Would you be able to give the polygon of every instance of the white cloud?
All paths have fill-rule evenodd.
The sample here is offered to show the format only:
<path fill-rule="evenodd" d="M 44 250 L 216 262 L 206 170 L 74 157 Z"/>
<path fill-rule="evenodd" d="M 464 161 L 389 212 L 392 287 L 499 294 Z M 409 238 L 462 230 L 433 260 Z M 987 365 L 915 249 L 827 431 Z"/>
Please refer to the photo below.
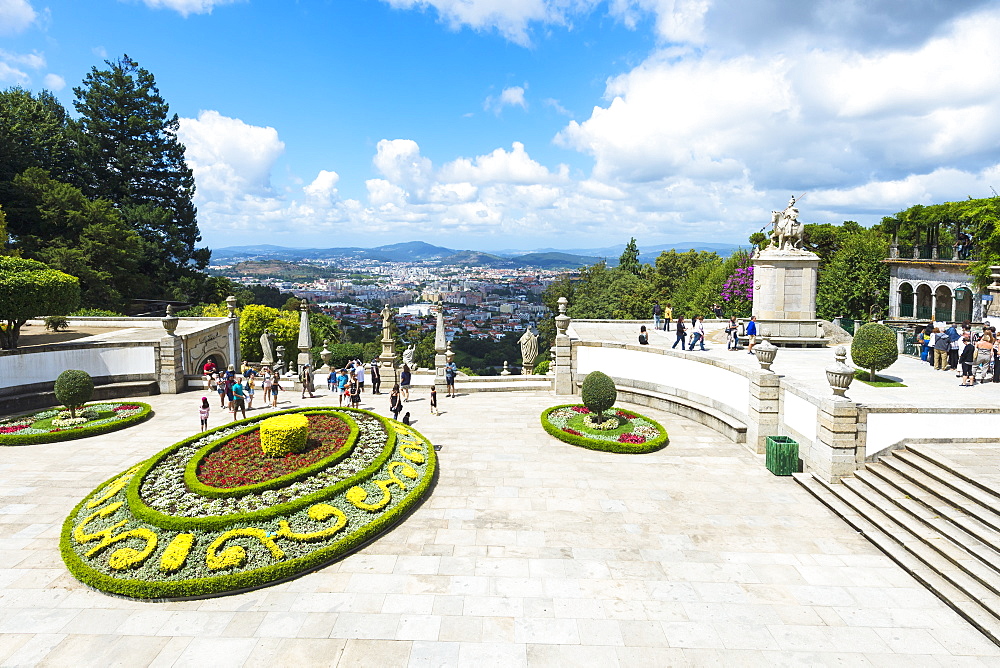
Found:
<path fill-rule="evenodd" d="M 338 190 L 336 186 L 340 177 L 335 171 L 321 170 L 313 181 L 302 189 L 307 198 L 325 203 L 334 202 L 338 194 Z"/>
<path fill-rule="evenodd" d="M 0 0 L 0 35 L 15 35 L 27 29 L 35 20 L 37 15 L 31 4 L 26 0 Z"/>
<path fill-rule="evenodd" d="M 597 4 L 596 0 L 391 0 L 383 0 L 392 6 L 401 9 L 421 9 L 434 8 L 440 17 L 454 29 L 467 26 L 477 30 L 495 30 L 512 42 L 523 45 L 530 45 L 529 25 L 533 23 L 550 24 L 564 24 L 571 13 L 577 13 L 582 6 L 591 7 Z"/>
<path fill-rule="evenodd" d="M 150 8 L 158 9 L 162 8 L 174 10 L 186 17 L 192 14 L 202 14 L 211 13 L 214 7 L 232 4 L 242 0 L 142 0 Z"/>
<path fill-rule="evenodd" d="M 514 141 L 511 152 L 499 148 L 487 155 L 478 156 L 472 159 L 460 158 L 442 167 L 440 177 L 444 182 L 467 182 L 475 184 L 498 183 L 523 184 L 545 183 L 566 177 L 567 167 L 561 165 L 559 174 L 553 174 L 545 167 L 529 157 L 522 143 Z"/>
<path fill-rule="evenodd" d="M 377 152 L 373 160 L 374 167 L 390 182 L 397 184 L 419 197 L 430 183 L 432 168 L 431 161 L 421 156 L 419 147 L 415 141 L 404 139 L 378 141 Z"/>
<path fill-rule="evenodd" d="M 557 113 L 571 118 L 575 115 L 560 104 L 558 100 L 551 98 L 547 98 L 543 100 L 543 104 L 553 109 Z"/>
<path fill-rule="evenodd" d="M 64 78 L 54 73 L 49 73 L 44 76 L 43 82 L 46 89 L 57 92 L 65 88 L 66 83 Z"/>
<path fill-rule="evenodd" d="M 499 115 L 505 107 L 519 106 L 526 111 L 527 105 L 525 98 L 525 91 L 527 84 L 524 86 L 514 86 L 503 89 L 499 96 L 488 96 L 484 101 L 483 106 L 484 110 L 491 111 Z"/>
<path fill-rule="evenodd" d="M 0 60 L 0 82 L 11 84 L 26 84 L 30 82 L 30 78 L 28 74 L 22 70 L 13 67 Z"/>
<path fill-rule="evenodd" d="M 44 56 L 36 51 L 31 53 L 14 53 L 0 48 L 0 83 L 5 83 L 26 85 L 31 83 L 32 78 L 30 73 L 25 70 L 37 70 L 46 66 L 46 62 Z"/>

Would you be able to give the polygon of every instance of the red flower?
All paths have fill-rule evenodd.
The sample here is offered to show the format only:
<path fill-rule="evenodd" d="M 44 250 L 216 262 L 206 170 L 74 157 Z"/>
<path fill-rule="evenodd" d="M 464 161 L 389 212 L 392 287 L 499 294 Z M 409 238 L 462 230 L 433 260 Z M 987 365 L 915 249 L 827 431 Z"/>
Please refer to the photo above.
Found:
<path fill-rule="evenodd" d="M 619 436 L 618 441 L 622 443 L 640 444 L 646 441 L 645 437 L 637 434 L 631 433 L 624 433 Z"/>
<path fill-rule="evenodd" d="M 567 433 L 574 435 L 582 435 L 579 431 L 569 428 L 564 428 L 563 430 Z"/>
<path fill-rule="evenodd" d="M 8 426 L 0 427 L 0 434 L 5 434 L 14 433 L 26 428 L 28 425 L 16 425 L 12 426 Z"/>
<path fill-rule="evenodd" d="M 573 406 L 572 408 L 575 412 L 582 413 L 591 413 L 590 409 L 584 406 Z"/>

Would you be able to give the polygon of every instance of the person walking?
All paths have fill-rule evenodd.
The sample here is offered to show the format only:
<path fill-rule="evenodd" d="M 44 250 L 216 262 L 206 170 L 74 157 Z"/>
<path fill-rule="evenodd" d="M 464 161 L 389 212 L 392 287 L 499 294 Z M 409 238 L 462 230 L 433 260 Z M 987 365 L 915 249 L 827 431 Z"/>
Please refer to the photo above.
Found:
<path fill-rule="evenodd" d="M 737 350 L 738 346 L 738 328 L 739 328 L 737 320 L 735 316 L 731 316 L 725 328 L 725 332 L 727 336 L 727 350 Z"/>
<path fill-rule="evenodd" d="M 407 402 L 409 401 L 409 392 L 412 375 L 409 367 L 405 362 L 401 370 L 399 387 L 400 391 L 404 398 L 403 400 Z"/>
<path fill-rule="evenodd" d="M 700 350 L 704 351 L 707 350 L 704 345 L 704 331 L 703 316 L 696 316 L 692 325 L 692 335 L 689 350 L 694 350 L 696 343 L 700 343 Z"/>
<path fill-rule="evenodd" d="M 246 410 L 252 410 L 252 406 L 255 394 L 255 379 L 252 375 L 244 381 L 244 389 L 246 397 Z"/>
<path fill-rule="evenodd" d="M 974 363 L 976 367 L 975 376 L 979 377 L 981 383 L 986 382 L 986 376 L 990 368 L 992 360 L 995 341 L 989 330 L 984 330 L 978 341 L 973 344 L 975 351 Z"/>
<path fill-rule="evenodd" d="M 920 357 L 921 361 L 926 361 L 928 352 L 928 341 L 924 331 L 924 326 L 918 324 L 915 331 L 915 342 L 920 348 Z"/>
<path fill-rule="evenodd" d="M 199 411 L 199 415 L 201 427 L 201 431 L 207 430 L 210 411 L 210 406 L 207 397 L 202 397 Z"/>
<path fill-rule="evenodd" d="M 670 331 L 670 323 L 673 316 L 673 310 L 671 304 L 667 303 L 663 311 L 664 321 L 664 331 Z"/>
<path fill-rule="evenodd" d="M 675 348 L 679 343 L 683 352 L 685 348 L 685 339 L 686 325 L 685 325 L 683 316 L 678 316 L 676 324 L 676 339 L 671 349 Z"/>
<path fill-rule="evenodd" d="M 961 341 L 961 349 L 959 353 L 958 361 L 961 366 L 961 371 L 962 381 L 959 385 L 967 387 L 974 385 L 975 379 L 973 368 L 973 363 L 976 358 L 976 347 L 971 341 L 971 336 L 968 334 L 964 334 Z"/>
<path fill-rule="evenodd" d="M 437 399 L 436 386 L 432 386 L 430 392 L 430 410 L 431 414 L 436 416 L 439 415 Z"/>
<path fill-rule="evenodd" d="M 377 358 L 373 358 L 370 365 L 370 369 L 372 392 L 374 394 L 380 394 L 381 376 Z"/>
<path fill-rule="evenodd" d="M 357 378 L 357 373 L 353 374 L 349 383 L 350 401 L 352 408 L 359 408 L 360 404 L 360 397 L 361 393 L 360 384 Z"/>
<path fill-rule="evenodd" d="M 263 370 L 261 383 L 263 392 L 263 403 L 267 406 L 270 402 L 271 388 L 273 380 L 272 379 L 272 374 L 270 370 L 266 368 Z"/>
<path fill-rule="evenodd" d="M 446 390 L 446 396 L 453 398 L 457 396 L 455 392 L 455 382 L 458 370 L 456 364 L 453 359 L 447 363 L 445 368 Z"/>
<path fill-rule="evenodd" d="M 232 387 L 233 400 L 231 405 L 234 421 L 238 412 L 242 413 L 243 418 L 246 419 L 246 410 L 245 403 L 246 399 L 244 386 L 241 384 L 242 376 L 237 376 L 234 380 Z"/>
<path fill-rule="evenodd" d="M 220 400 L 220 408 L 226 408 L 226 381 L 221 377 L 216 380 L 216 390 Z"/>
<path fill-rule="evenodd" d="M 959 345 L 961 336 L 955 323 L 952 323 L 945 331 L 949 338 L 948 359 L 948 369 L 953 370 L 958 370 Z"/>
<path fill-rule="evenodd" d="M 327 380 L 328 390 L 332 393 L 336 391 L 337 385 L 337 370 L 332 369 L 328 375 Z"/>
<path fill-rule="evenodd" d="M 654 301 L 652 309 L 654 324 L 654 329 L 659 330 L 660 326 L 660 322 L 662 314 L 662 309 L 658 301 Z"/>
<path fill-rule="evenodd" d="M 337 372 L 336 383 L 339 405 L 342 406 L 344 399 L 348 394 L 347 385 L 348 387 L 349 377 L 346 369 L 339 369 Z"/>
<path fill-rule="evenodd" d="M 282 390 L 280 383 L 280 378 L 279 374 L 274 374 L 272 381 L 271 388 L 271 395 L 272 407 L 277 407 L 278 403 L 279 394 Z"/>
<path fill-rule="evenodd" d="M 359 392 L 363 393 L 365 381 L 365 370 L 363 362 L 359 361 L 358 360 L 355 366 L 356 376 L 359 388 Z"/>
<path fill-rule="evenodd" d="M 390 411 L 394 420 L 398 420 L 398 417 L 403 407 L 402 405 L 401 392 L 399 383 L 395 383 L 390 394 L 390 403 L 389 405 Z"/>
<path fill-rule="evenodd" d="M 757 329 L 756 316 L 752 315 L 749 322 L 746 325 L 745 332 L 748 338 L 748 354 L 752 354 L 753 348 L 756 343 Z"/>
<path fill-rule="evenodd" d="M 302 399 L 306 398 L 306 394 L 308 394 L 310 398 L 314 397 L 313 374 L 311 367 L 307 364 L 304 364 L 300 373 L 299 378 L 302 389 Z"/>

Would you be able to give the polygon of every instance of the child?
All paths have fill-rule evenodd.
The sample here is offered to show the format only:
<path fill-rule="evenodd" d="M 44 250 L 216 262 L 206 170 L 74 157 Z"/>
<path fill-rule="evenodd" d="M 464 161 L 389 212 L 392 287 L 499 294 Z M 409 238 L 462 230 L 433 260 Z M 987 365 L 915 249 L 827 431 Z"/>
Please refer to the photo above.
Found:
<path fill-rule="evenodd" d="M 278 397 L 279 393 L 282 389 L 279 382 L 279 375 L 275 374 L 272 380 L 271 389 L 272 407 L 277 407 L 278 401 Z"/>
<path fill-rule="evenodd" d="M 255 393 L 255 380 L 253 376 L 250 376 L 245 383 L 245 393 L 247 397 L 247 404 L 246 406 L 247 410 L 251 410 Z"/>
<path fill-rule="evenodd" d="M 430 393 L 430 411 L 432 415 L 439 415 L 438 408 L 436 389 L 436 387 L 432 385 Z"/>
<path fill-rule="evenodd" d="M 403 417 L 401 422 L 405 425 L 410 425 L 410 412 L 406 412 Z"/>
<path fill-rule="evenodd" d="M 219 396 L 220 400 L 220 408 L 226 408 L 226 393 L 225 382 L 222 378 L 218 378 L 216 382 L 216 390 Z"/>
<path fill-rule="evenodd" d="M 202 397 L 201 405 L 199 410 L 199 414 L 201 426 L 201 431 L 205 431 L 208 426 L 208 420 L 210 412 L 210 406 L 207 397 Z"/>

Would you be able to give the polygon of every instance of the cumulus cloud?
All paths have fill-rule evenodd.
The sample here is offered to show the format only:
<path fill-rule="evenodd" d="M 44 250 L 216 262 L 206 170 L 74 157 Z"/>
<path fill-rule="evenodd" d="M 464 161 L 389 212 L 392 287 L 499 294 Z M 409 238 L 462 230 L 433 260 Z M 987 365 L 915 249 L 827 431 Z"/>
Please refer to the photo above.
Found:
<path fill-rule="evenodd" d="M 186 17 L 192 14 L 204 14 L 211 13 L 216 6 L 222 6 L 235 3 L 242 0 L 143 0 L 144 4 L 151 8 L 158 9 L 162 8 L 176 11 Z"/>
<path fill-rule="evenodd" d="M 27 85 L 31 83 L 32 77 L 29 71 L 41 69 L 47 65 L 44 56 L 36 51 L 31 53 L 18 53 L 0 49 L 0 83 Z"/>
<path fill-rule="evenodd" d="M 64 78 L 54 73 L 49 73 L 44 76 L 43 83 L 46 89 L 58 92 L 66 87 L 66 83 Z"/>
<path fill-rule="evenodd" d="M 564 24 L 568 16 L 579 11 L 581 7 L 591 7 L 597 4 L 596 0 L 405 0 L 383 0 L 391 6 L 401 9 L 426 9 L 433 8 L 441 19 L 454 29 L 467 26 L 477 30 L 495 30 L 512 42 L 523 45 L 530 45 L 529 28 L 532 23 L 549 24 Z"/>
<path fill-rule="evenodd" d="M 488 96 L 484 102 L 483 107 L 485 110 L 500 114 L 505 107 L 519 106 L 523 109 L 527 109 L 525 97 L 525 89 L 527 85 L 523 86 L 514 86 L 503 89 L 499 96 Z"/>
<path fill-rule="evenodd" d="M 24 31 L 35 21 L 37 15 L 31 4 L 26 0 L 0 0 L 0 35 L 14 35 Z"/>

